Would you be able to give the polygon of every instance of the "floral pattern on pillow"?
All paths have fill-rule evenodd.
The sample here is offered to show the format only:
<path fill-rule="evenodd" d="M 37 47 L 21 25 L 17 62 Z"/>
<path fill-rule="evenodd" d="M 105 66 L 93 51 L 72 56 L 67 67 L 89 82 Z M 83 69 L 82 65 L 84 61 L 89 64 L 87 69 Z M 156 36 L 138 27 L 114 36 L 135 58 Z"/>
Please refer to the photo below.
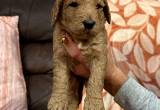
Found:
<path fill-rule="evenodd" d="M 108 32 L 108 39 L 111 46 L 111 48 L 113 52 L 113 56 L 123 72 L 132 76 L 138 80 L 142 85 L 150 90 L 152 90 L 159 98 L 160 96 L 160 43 L 160 2 L 152 0 L 119 0 L 110 0 L 110 6 L 112 14 L 112 24 L 107 28 L 110 28 Z"/>

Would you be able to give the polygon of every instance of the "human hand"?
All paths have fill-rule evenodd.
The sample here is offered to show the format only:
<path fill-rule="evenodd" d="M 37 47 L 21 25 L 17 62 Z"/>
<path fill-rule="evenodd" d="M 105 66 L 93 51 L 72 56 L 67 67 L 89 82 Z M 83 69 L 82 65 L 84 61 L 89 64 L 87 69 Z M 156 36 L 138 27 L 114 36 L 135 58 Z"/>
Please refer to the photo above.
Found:
<path fill-rule="evenodd" d="M 114 97 L 118 91 L 127 79 L 128 79 L 126 75 L 118 68 L 114 62 L 114 61 L 111 56 L 111 53 L 108 48 L 108 53 L 107 58 L 108 56 L 107 68 L 106 66 L 107 72 L 105 76 L 104 87 L 109 93 L 111 93 Z M 69 55 L 80 62 L 80 64 L 76 65 L 73 71 L 74 71 L 75 74 L 83 77 L 88 78 L 90 74 L 89 68 L 84 64 L 83 57 L 80 52 L 80 51 L 76 45 L 70 38 L 71 37 L 65 36 L 63 39 L 63 43 Z"/>

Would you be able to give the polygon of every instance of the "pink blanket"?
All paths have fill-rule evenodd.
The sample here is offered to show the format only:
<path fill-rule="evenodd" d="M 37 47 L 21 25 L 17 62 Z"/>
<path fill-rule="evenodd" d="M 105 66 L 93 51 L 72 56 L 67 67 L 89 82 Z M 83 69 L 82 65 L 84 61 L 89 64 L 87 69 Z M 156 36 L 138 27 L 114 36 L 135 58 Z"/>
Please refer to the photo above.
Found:
<path fill-rule="evenodd" d="M 21 59 L 20 55 L 19 44 L 19 40 L 18 25 L 17 27 L 18 21 L 18 17 L 16 16 L 14 17 L 0 17 L 0 110 L 27 110 L 26 92 L 26 88 L 24 79 L 22 71 Z"/>

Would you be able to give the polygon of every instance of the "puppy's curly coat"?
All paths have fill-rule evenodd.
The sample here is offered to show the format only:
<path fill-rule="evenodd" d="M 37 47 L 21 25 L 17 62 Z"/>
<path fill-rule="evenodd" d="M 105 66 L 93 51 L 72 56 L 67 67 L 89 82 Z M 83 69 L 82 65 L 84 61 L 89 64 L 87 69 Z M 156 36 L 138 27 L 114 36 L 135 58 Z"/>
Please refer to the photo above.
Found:
<path fill-rule="evenodd" d="M 85 101 L 84 110 L 104 110 L 103 100 L 101 94 L 104 84 L 104 75 L 106 74 L 107 52 L 107 47 L 106 32 L 104 24 L 106 20 L 110 23 L 110 14 L 108 5 L 107 0 L 56 0 L 54 4 L 53 11 L 53 23 L 54 27 L 53 50 L 54 51 L 53 58 L 53 70 L 54 74 L 53 81 L 53 92 L 50 100 L 48 106 L 48 110 L 76 110 L 81 99 L 78 91 L 83 88 L 80 86 L 82 79 L 75 76 L 70 72 L 78 62 L 74 59 L 70 57 L 66 51 L 64 45 L 60 41 L 63 37 L 62 33 L 64 32 L 69 34 L 71 38 L 77 45 L 81 44 L 80 49 L 82 54 L 85 58 L 85 63 L 90 69 L 91 74 L 87 82 L 87 89 L 86 93 L 87 95 Z"/>

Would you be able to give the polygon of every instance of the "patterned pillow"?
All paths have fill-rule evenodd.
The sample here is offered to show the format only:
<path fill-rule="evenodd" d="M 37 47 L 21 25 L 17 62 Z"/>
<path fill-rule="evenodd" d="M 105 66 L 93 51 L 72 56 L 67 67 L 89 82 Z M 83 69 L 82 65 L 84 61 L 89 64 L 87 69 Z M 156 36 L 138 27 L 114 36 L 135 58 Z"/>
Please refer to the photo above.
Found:
<path fill-rule="evenodd" d="M 159 97 L 160 97 L 160 2 L 159 2 L 155 0 L 108 0 L 111 11 L 112 20 L 112 24 L 110 25 L 106 24 L 106 26 L 108 33 L 108 39 L 113 55 L 112 57 L 116 60 L 117 64 L 125 74 L 128 74 L 132 76 L 140 82 L 143 86 L 152 91 Z M 112 97 L 106 92 L 104 92 L 104 102 L 106 110 L 120 110 L 123 108 L 121 108 L 114 102 Z"/>
<path fill-rule="evenodd" d="M 17 27 L 18 21 L 18 16 L 10 17 L 1 16 L 0 19 L 0 61 L 0 110 L 27 110 L 26 91 L 26 87 L 22 71 L 22 69 L 19 44 L 19 40 L 18 25 Z"/>
<path fill-rule="evenodd" d="M 110 0 L 110 6 L 112 13 L 112 25 L 110 25 L 110 31 L 108 31 L 109 37 L 109 41 L 111 45 L 111 49 L 113 50 L 114 57 L 120 67 L 124 73 L 129 74 L 133 76 L 145 87 L 153 91 L 156 95 L 160 97 L 160 46 L 160 2 L 159 2 L 152 0 L 143 0 L 145 1 L 139 0 L 126 0 L 122 2 L 122 0 L 118 0 L 116 4 L 115 0 Z M 116 7 L 119 10 L 115 10 Z"/>

